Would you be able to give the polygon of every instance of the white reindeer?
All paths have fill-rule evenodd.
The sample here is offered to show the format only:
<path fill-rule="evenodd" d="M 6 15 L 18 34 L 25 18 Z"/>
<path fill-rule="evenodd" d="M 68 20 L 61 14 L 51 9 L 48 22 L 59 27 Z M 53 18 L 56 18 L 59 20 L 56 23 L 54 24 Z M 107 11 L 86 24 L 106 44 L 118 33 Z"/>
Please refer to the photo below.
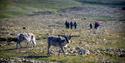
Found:
<path fill-rule="evenodd" d="M 21 44 L 19 43 L 23 42 L 27 42 L 27 46 L 29 42 L 30 43 L 30 45 L 31 43 L 33 48 L 36 44 L 36 39 L 34 34 L 32 33 L 19 33 L 16 38 L 17 39 L 16 42 L 16 48 L 19 48 L 19 45 L 21 48 Z"/>

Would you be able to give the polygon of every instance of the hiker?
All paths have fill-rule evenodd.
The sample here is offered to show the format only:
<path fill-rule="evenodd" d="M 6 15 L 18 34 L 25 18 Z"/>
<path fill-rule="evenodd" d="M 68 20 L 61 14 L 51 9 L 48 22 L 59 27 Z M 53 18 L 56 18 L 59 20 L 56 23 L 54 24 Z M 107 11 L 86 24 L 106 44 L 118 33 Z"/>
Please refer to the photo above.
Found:
<path fill-rule="evenodd" d="M 68 24 L 70 25 L 70 29 L 74 28 L 73 27 L 73 22 L 72 21 Z"/>
<path fill-rule="evenodd" d="M 91 23 L 89 25 L 91 30 L 93 27 Z"/>
<path fill-rule="evenodd" d="M 99 32 L 98 27 L 99 29 L 100 23 L 96 21 L 94 24 L 94 29 L 93 33 L 95 34 Z"/>
<path fill-rule="evenodd" d="M 96 21 L 94 25 L 94 29 L 98 29 L 99 25 L 100 26 L 99 22 Z"/>
<path fill-rule="evenodd" d="M 75 22 L 72 24 L 74 25 L 74 29 L 78 28 L 77 27 L 77 23 Z"/>
<path fill-rule="evenodd" d="M 65 26 L 68 30 L 69 28 L 69 22 L 66 21 L 65 24 Z"/>

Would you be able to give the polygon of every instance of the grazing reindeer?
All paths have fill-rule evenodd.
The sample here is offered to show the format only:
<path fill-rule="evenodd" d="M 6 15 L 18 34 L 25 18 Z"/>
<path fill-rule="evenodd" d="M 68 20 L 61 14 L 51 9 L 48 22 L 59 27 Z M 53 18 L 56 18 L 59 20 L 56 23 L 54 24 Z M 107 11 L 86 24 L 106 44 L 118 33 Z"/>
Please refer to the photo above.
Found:
<path fill-rule="evenodd" d="M 17 35 L 16 40 L 17 38 L 16 44 L 16 48 L 20 48 L 18 46 L 19 44 L 21 48 L 21 44 L 19 43 L 23 42 L 27 42 L 27 46 L 29 42 L 30 43 L 31 43 L 33 47 L 37 44 L 36 43 L 35 35 L 31 33 L 21 33 Z"/>
<path fill-rule="evenodd" d="M 65 53 L 63 49 L 63 47 L 67 46 L 67 43 L 68 45 L 70 38 L 71 40 L 71 36 L 61 35 L 59 36 L 48 36 L 48 55 L 50 55 L 50 51 L 49 50 L 51 45 L 58 47 L 60 47 L 60 48 L 64 55 L 65 55 Z"/>

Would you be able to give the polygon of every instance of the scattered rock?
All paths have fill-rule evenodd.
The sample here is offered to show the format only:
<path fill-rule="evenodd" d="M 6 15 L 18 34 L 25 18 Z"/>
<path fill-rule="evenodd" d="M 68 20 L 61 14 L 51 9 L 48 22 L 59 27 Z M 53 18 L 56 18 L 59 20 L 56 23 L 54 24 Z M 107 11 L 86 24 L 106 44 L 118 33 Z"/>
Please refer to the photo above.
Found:
<path fill-rule="evenodd" d="M 76 47 L 75 50 L 76 50 L 78 55 L 85 55 L 90 54 L 90 51 L 79 47 Z"/>
<path fill-rule="evenodd" d="M 23 27 L 23 29 L 26 29 L 26 27 Z"/>
<path fill-rule="evenodd" d="M 125 57 L 125 49 L 121 49 L 117 48 L 117 49 L 108 48 L 106 49 L 102 49 L 104 50 L 98 49 L 94 51 L 95 53 L 93 54 L 107 54 L 112 56 Z"/>
<path fill-rule="evenodd" d="M 125 49 L 118 49 L 114 52 L 118 55 L 117 56 L 121 57 L 125 57 Z"/>

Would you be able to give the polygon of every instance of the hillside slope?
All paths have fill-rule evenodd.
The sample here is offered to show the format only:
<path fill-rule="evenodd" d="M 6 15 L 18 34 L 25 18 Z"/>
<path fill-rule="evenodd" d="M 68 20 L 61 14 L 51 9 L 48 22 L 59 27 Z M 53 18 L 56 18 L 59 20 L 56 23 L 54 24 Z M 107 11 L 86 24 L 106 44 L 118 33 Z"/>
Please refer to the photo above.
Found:
<path fill-rule="evenodd" d="M 104 0 L 12 0 L 12 1 L 6 0 L 8 1 L 1 0 L 0 2 L 2 2 L 2 1 L 6 3 L 1 3 L 0 5 L 0 9 L 2 5 L 2 8 L 6 7 L 5 8 L 7 7 L 3 6 L 4 4 L 8 4 L 8 9 L 1 10 L 0 18 L 9 17 L 17 16 L 19 15 L 23 15 L 32 14 L 34 12 L 44 11 L 48 11 L 56 13 L 58 13 L 57 11 L 61 9 L 63 9 L 73 7 L 78 7 L 85 6 L 89 4 L 102 5 L 110 5 L 116 7 L 123 6 L 121 7 L 125 6 L 124 4 L 125 2 L 124 0 L 109 0 L 111 1 L 107 0 L 103 1 Z M 7 2 L 9 1 L 9 3 Z"/>
<path fill-rule="evenodd" d="M 42 11 L 49 11 L 56 12 L 56 10 L 64 8 L 72 7 L 76 6 L 80 6 L 81 4 L 80 3 L 73 0 L 13 0 L 10 5 L 8 9 L 2 11 L 2 13 L 5 13 L 4 15 L 6 16 L 4 17 L 10 17 L 19 15 L 23 15 L 28 14 L 33 12 Z"/>

